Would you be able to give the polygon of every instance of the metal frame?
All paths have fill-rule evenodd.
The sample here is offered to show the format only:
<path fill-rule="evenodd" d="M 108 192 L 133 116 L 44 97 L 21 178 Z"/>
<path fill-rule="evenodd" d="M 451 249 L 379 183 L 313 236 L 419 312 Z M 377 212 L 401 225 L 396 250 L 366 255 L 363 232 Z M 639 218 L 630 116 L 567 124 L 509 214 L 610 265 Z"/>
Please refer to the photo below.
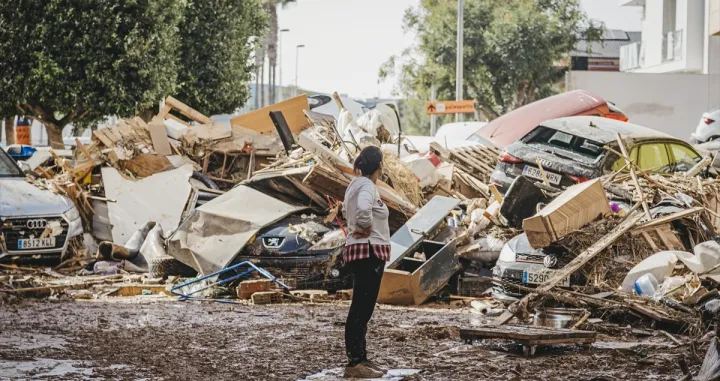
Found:
<path fill-rule="evenodd" d="M 226 284 L 250 274 L 255 271 L 281 286 L 286 290 L 291 289 L 289 287 L 266 270 L 253 264 L 249 261 L 245 261 L 240 263 L 205 276 L 190 281 L 174 287 L 169 291 L 174 295 L 178 296 L 179 301 L 193 300 L 202 301 L 215 301 L 221 303 L 237 304 L 237 302 L 230 300 L 212 299 L 192 296 L 192 295 L 218 285 Z M 179 293 L 177 290 L 227 272 L 243 267 L 244 266 L 248 266 L 251 268 L 241 273 L 235 275 L 223 280 L 219 280 L 203 288 L 194 291 L 189 294 Z"/>

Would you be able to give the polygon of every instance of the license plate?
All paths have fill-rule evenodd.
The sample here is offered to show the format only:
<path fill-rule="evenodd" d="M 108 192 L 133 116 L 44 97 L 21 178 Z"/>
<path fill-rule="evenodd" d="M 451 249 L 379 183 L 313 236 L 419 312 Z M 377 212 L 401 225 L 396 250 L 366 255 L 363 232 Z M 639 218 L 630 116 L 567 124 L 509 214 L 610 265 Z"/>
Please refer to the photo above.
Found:
<path fill-rule="evenodd" d="M 44 238 L 22 239 L 18 240 L 18 249 L 23 250 L 45 248 L 51 248 L 55 247 L 56 242 L 54 236 L 49 238 Z"/>
<path fill-rule="evenodd" d="M 548 281 L 552 274 L 552 273 L 548 272 L 544 272 L 524 271 L 523 274 L 523 284 L 533 284 L 535 285 L 542 284 Z M 569 288 L 570 283 L 569 278 L 566 278 L 557 285 Z"/>
<path fill-rule="evenodd" d="M 540 180 L 543 180 L 542 174 L 539 168 L 534 167 L 526 165 L 523 170 L 523 175 Z M 549 182 L 552 184 L 558 185 L 561 180 L 561 175 L 555 173 L 549 172 L 545 170 L 545 174 Z"/>

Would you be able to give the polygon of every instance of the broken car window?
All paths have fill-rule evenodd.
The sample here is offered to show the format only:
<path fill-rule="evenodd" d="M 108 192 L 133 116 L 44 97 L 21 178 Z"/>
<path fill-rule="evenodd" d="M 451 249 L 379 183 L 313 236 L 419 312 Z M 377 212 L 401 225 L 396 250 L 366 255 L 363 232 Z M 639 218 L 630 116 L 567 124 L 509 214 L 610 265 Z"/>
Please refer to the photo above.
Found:
<path fill-rule="evenodd" d="M 540 126 L 521 140 L 525 143 L 536 147 L 547 152 L 570 158 L 587 163 L 596 163 L 604 154 L 603 145 L 597 142 L 556 130 L 542 126 Z"/>

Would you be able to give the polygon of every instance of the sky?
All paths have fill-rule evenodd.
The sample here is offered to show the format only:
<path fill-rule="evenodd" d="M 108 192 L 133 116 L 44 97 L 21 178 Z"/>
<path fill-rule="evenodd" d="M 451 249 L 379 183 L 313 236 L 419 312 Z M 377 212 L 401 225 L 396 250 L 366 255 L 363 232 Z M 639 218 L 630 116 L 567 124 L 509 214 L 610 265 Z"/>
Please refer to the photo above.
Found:
<path fill-rule="evenodd" d="M 393 97 L 392 92 L 395 84 L 392 78 L 385 82 L 380 82 L 378 76 L 379 67 L 391 56 L 398 55 L 413 44 L 415 37 L 412 33 L 404 33 L 402 26 L 403 15 L 408 7 L 416 7 L 420 0 L 299 0 L 279 10 L 279 28 L 291 30 L 282 34 L 282 85 L 295 85 L 296 67 L 297 62 L 297 81 L 300 87 L 326 93 L 335 91 L 360 99 Z M 593 19 L 601 21 L 609 28 L 636 31 L 641 30 L 640 7 L 620 7 L 617 0 L 580 0 L 583 10 Z M 297 45 L 306 45 L 298 50 Z"/>

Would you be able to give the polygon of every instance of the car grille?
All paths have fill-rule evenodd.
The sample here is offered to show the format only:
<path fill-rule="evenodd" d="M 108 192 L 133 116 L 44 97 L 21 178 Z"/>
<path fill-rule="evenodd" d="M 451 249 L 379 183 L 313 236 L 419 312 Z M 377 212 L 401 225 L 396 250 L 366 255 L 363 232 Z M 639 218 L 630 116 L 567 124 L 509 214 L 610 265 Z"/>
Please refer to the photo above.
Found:
<path fill-rule="evenodd" d="M 517 262 L 521 262 L 534 263 L 543 264 L 544 258 L 546 257 L 545 255 L 523 254 L 517 254 L 516 256 L 516 260 Z"/>
<path fill-rule="evenodd" d="M 38 226 L 37 222 L 42 219 L 48 223 L 55 221 L 59 221 L 62 228 L 63 232 L 55 237 L 55 246 L 52 248 L 30 249 L 26 252 L 30 252 L 44 250 L 63 249 L 67 237 L 68 229 L 68 224 L 63 218 L 57 217 L 50 217 L 46 218 L 18 218 L 6 219 L 3 224 L 2 231 L 8 251 L 25 251 L 18 249 L 18 240 L 32 237 L 39 238 L 45 229 L 44 227 L 38 228 L 32 228 Z"/>

